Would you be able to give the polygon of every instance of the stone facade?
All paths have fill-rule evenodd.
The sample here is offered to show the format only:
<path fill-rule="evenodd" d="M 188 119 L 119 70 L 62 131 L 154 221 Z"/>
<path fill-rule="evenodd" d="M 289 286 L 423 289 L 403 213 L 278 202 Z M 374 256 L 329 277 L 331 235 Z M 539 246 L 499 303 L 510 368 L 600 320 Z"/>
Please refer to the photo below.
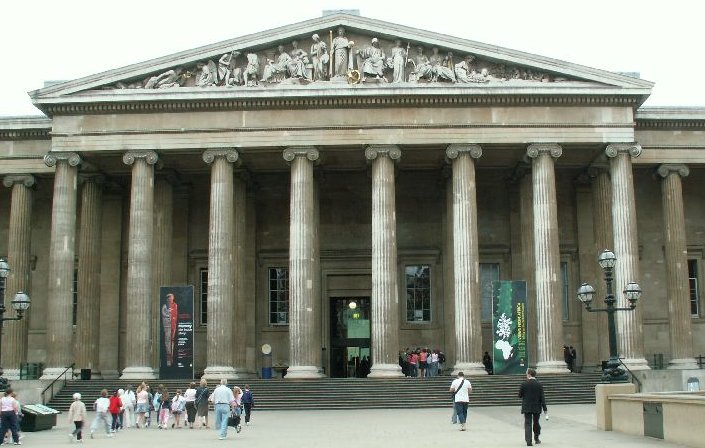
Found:
<path fill-rule="evenodd" d="M 292 377 L 317 377 L 331 372 L 335 299 L 370 299 L 372 376 L 399 376 L 395 353 L 406 346 L 443 348 L 450 365 L 481 374 L 480 353 L 491 350 L 491 330 L 483 306 L 481 271 L 489 266 L 500 280 L 528 280 L 529 359 L 545 372 L 564 373 L 561 345 L 576 346 L 579 366 L 593 370 L 607 354 L 604 318 L 583 311 L 574 293 L 583 280 L 602 288 L 597 256 L 607 244 L 617 255 L 617 290 L 628 280 L 639 281 L 645 293 L 637 311 L 619 322 L 620 350 L 635 368 L 645 368 L 657 353 L 674 367 L 690 366 L 705 349 L 705 301 L 699 295 L 692 304 L 685 280 L 705 277 L 705 203 L 700 186 L 705 180 L 705 109 L 639 108 L 653 87 L 649 82 L 513 51 L 358 17 L 339 15 L 309 21 L 31 92 L 32 100 L 49 118 L 0 118 L 0 174 L 12 188 L 0 189 L 0 252 L 28 280 L 12 284 L 27 288 L 33 302 L 25 322 L 5 324 L 21 351 L 3 351 L 3 367 L 17 373 L 21 361 L 46 363 L 49 375 L 75 361 L 107 377 L 149 378 L 156 373 L 156 292 L 160 282 L 195 285 L 195 371 L 211 377 L 256 375 L 261 366 L 260 346 L 270 344 L 275 366 L 291 366 Z M 345 77 L 307 61 L 290 43 L 318 33 L 331 51 L 326 30 L 340 27 L 364 50 Z M 417 310 L 409 308 L 406 269 L 420 266 L 429 268 L 428 302 Z M 282 44 L 290 58 L 282 70 L 247 74 L 250 48 L 261 48 L 260 61 Z M 418 56 L 401 74 L 395 61 L 406 47 L 421 42 L 429 52 L 429 73 Z M 281 268 L 288 271 L 286 294 L 277 296 L 272 277 Z M 75 328 L 72 317 L 73 271 L 78 273 L 78 306 Z M 378 62 L 378 47 L 391 57 L 385 69 Z M 201 289 L 201 274 L 222 273 Z M 380 30 L 402 41 L 401 46 L 388 37 L 372 42 Z M 662 166 L 686 165 L 687 177 Z M 432 63 L 432 47 L 440 47 L 444 58 Z M 16 183 L 19 176 L 32 176 L 32 185 Z M 196 68 L 199 79 L 179 77 Z M 456 64 L 448 65 L 448 53 L 456 55 Z M 30 213 L 31 220 L 9 216 Z"/>

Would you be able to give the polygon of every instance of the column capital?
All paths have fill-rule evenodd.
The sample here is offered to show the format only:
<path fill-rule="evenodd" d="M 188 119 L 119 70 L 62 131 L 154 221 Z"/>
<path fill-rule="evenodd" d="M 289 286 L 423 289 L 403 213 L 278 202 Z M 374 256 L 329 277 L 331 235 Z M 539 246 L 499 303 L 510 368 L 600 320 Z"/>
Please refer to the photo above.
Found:
<path fill-rule="evenodd" d="M 77 153 L 73 152 L 54 152 L 52 151 L 44 156 L 44 163 L 49 167 L 54 167 L 60 161 L 65 161 L 71 166 L 77 166 L 82 162 L 81 157 Z"/>
<path fill-rule="evenodd" d="M 155 165 L 159 159 L 158 155 L 155 151 L 149 150 L 142 151 L 130 151 L 126 152 L 123 156 L 123 163 L 127 165 L 133 165 L 136 159 L 145 159 L 146 163 L 150 165 Z"/>
<path fill-rule="evenodd" d="M 24 185 L 25 187 L 29 188 L 35 185 L 36 181 L 35 177 L 29 174 L 16 174 L 12 175 L 6 175 L 3 179 L 3 186 L 10 188 L 16 184 L 20 183 Z"/>
<path fill-rule="evenodd" d="M 447 147 L 446 152 L 446 157 L 451 160 L 458 158 L 462 153 L 467 153 L 474 159 L 478 159 L 482 156 L 483 152 L 481 146 L 476 144 L 452 144 Z"/>
<path fill-rule="evenodd" d="M 642 147 L 637 143 L 617 143 L 613 144 L 609 144 L 605 150 L 606 157 L 612 158 L 616 157 L 620 153 L 628 153 L 632 157 L 638 157 L 642 151 Z"/>
<path fill-rule="evenodd" d="M 203 152 L 202 158 L 204 162 L 208 164 L 213 163 L 215 159 L 219 157 L 223 157 L 230 163 L 234 163 L 238 162 L 239 158 L 239 152 L 235 149 L 209 149 Z"/>
<path fill-rule="evenodd" d="M 669 174 L 674 173 L 678 174 L 681 177 L 687 177 L 690 171 L 687 165 L 681 164 L 660 164 L 657 169 L 657 173 L 660 177 L 664 178 L 668 177 Z"/>
<path fill-rule="evenodd" d="M 527 148 L 527 153 L 526 153 L 529 158 L 537 158 L 541 154 L 546 153 L 550 155 L 551 157 L 556 158 L 560 157 L 562 154 L 562 148 L 560 145 L 553 143 L 532 143 Z"/>
<path fill-rule="evenodd" d="M 315 147 L 311 146 L 295 146 L 286 148 L 283 152 L 283 157 L 286 162 L 291 162 L 297 157 L 306 157 L 310 161 L 314 162 L 319 160 L 320 153 Z"/>
<path fill-rule="evenodd" d="M 400 148 L 396 145 L 369 145 L 365 150 L 365 156 L 368 161 L 373 161 L 379 156 L 387 156 L 393 160 L 399 160 L 401 157 L 401 152 Z"/>

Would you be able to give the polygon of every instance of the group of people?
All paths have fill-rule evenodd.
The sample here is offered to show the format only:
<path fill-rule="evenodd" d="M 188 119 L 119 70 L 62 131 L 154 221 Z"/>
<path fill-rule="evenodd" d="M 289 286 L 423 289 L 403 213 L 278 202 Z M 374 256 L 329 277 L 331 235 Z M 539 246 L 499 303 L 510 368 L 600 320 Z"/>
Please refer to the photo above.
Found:
<path fill-rule="evenodd" d="M 563 350 L 564 360 L 570 372 L 576 373 L 576 364 L 577 354 L 576 349 L 572 346 L 563 345 Z"/>
<path fill-rule="evenodd" d="M 142 382 L 134 393 L 129 385 L 125 390 L 119 389 L 110 394 L 107 389 L 102 389 L 100 397 L 92 404 L 96 415 L 90 427 L 91 439 L 98 429 L 104 429 L 108 438 L 124 428 L 150 428 L 152 421 L 152 413 L 154 410 L 158 429 L 210 428 L 208 421 L 209 403 L 214 404 L 216 411 L 216 427 L 220 432 L 220 437 L 226 438 L 228 418 L 223 421 L 222 414 L 223 407 L 217 405 L 228 404 L 228 416 L 232 418 L 231 425 L 236 427 L 237 432 L 241 432 L 240 417 L 244 413 L 246 425 L 249 425 L 254 402 L 254 398 L 248 384 L 243 390 L 236 386 L 229 388 L 225 379 L 211 392 L 205 379 L 201 379 L 198 386 L 192 381 L 185 390 L 177 389 L 172 396 L 167 387 L 161 384 L 153 392 L 149 385 Z M 75 393 L 68 414 L 69 422 L 74 423 L 75 429 L 69 436 L 71 440 L 82 442 L 82 431 L 86 416 L 86 407 L 80 393 Z M 228 401 L 222 401 L 225 395 Z"/>
<path fill-rule="evenodd" d="M 442 374 L 442 370 L 446 360 L 443 352 L 438 349 L 419 348 L 413 349 L 406 348 L 405 350 L 400 352 L 399 359 L 399 365 L 401 366 L 403 374 L 407 377 L 434 377 Z"/>

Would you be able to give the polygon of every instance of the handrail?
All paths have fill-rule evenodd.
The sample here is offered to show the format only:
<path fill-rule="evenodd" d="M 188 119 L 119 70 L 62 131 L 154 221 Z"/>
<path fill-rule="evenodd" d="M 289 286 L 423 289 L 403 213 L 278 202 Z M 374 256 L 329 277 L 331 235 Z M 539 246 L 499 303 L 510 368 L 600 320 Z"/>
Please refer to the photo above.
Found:
<path fill-rule="evenodd" d="M 623 363 L 622 358 L 618 358 L 619 362 L 628 372 L 631 376 L 633 381 L 637 382 L 637 392 L 641 392 L 642 384 L 638 377 L 636 377 L 632 371 Z"/>
<path fill-rule="evenodd" d="M 75 363 L 73 363 L 67 367 L 41 392 L 42 402 L 43 405 L 46 405 L 47 402 L 45 398 L 45 394 L 47 390 L 51 388 L 51 397 L 55 396 L 54 395 L 54 385 L 57 381 L 63 377 L 64 382 L 63 385 L 65 388 L 67 382 L 65 374 L 68 370 L 73 370 Z"/>

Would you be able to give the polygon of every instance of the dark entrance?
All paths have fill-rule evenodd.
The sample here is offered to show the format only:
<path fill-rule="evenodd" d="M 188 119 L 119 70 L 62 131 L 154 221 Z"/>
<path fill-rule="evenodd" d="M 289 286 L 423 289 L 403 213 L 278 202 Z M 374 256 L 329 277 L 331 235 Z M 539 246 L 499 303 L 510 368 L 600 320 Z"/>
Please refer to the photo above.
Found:
<path fill-rule="evenodd" d="M 341 378 L 366 377 L 369 372 L 371 358 L 370 353 L 370 297 L 355 297 L 353 298 L 332 298 L 330 306 L 330 327 L 331 331 L 330 340 L 330 377 Z"/>

